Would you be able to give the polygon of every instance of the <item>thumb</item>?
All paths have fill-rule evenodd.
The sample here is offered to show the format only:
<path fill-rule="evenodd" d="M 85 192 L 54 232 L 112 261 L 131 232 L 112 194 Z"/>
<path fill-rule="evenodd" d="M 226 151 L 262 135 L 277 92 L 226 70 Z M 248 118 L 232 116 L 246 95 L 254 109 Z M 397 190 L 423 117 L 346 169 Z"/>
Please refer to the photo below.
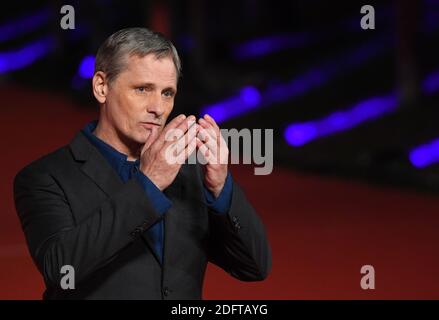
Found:
<path fill-rule="evenodd" d="M 154 143 L 157 138 L 159 134 L 158 133 L 158 129 L 152 129 L 147 139 L 146 140 L 144 145 L 142 149 L 142 153 L 150 148 L 153 143 Z"/>

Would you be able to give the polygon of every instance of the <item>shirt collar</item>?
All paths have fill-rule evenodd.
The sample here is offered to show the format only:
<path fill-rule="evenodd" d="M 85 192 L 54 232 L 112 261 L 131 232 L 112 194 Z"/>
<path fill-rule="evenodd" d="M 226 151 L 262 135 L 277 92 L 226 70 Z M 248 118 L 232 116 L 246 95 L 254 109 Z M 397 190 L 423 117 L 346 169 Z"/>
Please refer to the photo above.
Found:
<path fill-rule="evenodd" d="M 115 168 L 119 173 L 119 169 L 125 164 L 133 164 L 139 166 L 140 160 L 131 161 L 127 160 L 128 156 L 118 151 L 110 145 L 105 142 L 96 136 L 93 132 L 96 128 L 99 120 L 94 120 L 87 124 L 82 130 L 84 134 L 89 140 L 104 156 Z"/>

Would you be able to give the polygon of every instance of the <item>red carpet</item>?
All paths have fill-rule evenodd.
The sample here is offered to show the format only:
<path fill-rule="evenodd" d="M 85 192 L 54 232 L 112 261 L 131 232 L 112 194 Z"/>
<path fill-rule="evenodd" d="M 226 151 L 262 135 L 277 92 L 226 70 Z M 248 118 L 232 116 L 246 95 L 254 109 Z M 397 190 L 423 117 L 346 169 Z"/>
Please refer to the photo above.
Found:
<path fill-rule="evenodd" d="M 266 224 L 273 252 L 273 271 L 266 281 L 258 283 L 246 283 L 235 280 L 215 266 L 210 265 L 205 283 L 204 298 L 209 299 L 398 299 L 439 298 L 439 234 L 439 198 L 415 194 L 410 192 L 302 174 L 277 167 L 270 176 L 254 176 L 252 168 L 248 166 L 231 168 L 235 178 L 244 188 L 248 196 Z M 73 106 L 65 97 L 18 88 L 0 88 L 2 100 L 0 133 L 2 156 L 0 192 L 2 196 L 1 207 L 2 221 L 0 225 L 0 299 L 41 299 L 43 283 L 29 256 L 13 203 L 12 192 L 12 180 L 17 171 L 31 161 L 67 143 L 80 128 L 98 114 Z M 376 273 L 376 289 L 364 291 L 360 286 L 360 267 L 367 264 L 373 265 Z"/>

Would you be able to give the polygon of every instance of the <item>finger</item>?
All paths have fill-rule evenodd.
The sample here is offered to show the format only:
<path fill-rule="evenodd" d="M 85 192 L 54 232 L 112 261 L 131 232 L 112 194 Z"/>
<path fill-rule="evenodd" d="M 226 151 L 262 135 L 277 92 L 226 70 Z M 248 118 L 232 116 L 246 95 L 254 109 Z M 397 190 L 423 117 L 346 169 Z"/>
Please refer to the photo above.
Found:
<path fill-rule="evenodd" d="M 228 156 L 229 152 L 228 149 L 227 144 L 222 136 L 220 132 L 214 129 L 212 124 L 203 119 L 199 120 L 200 125 L 203 129 L 202 131 L 200 128 L 200 133 L 202 133 L 205 127 L 209 129 L 206 129 L 215 140 L 216 144 L 215 147 L 213 141 L 207 143 L 208 147 L 213 151 L 214 151 L 214 155 L 217 160 L 217 163 L 224 164 L 228 164 Z M 201 134 L 199 135 L 201 139 L 205 144 L 206 141 Z"/>
<path fill-rule="evenodd" d="M 197 135 L 199 130 L 197 125 L 194 120 L 193 125 L 188 129 L 186 133 L 175 142 L 172 146 L 176 149 L 176 153 L 178 154 L 184 150 L 187 146 Z"/>
<path fill-rule="evenodd" d="M 228 164 L 229 160 L 229 150 L 227 144 L 223 138 L 221 137 L 219 146 L 218 147 L 217 160 L 219 164 Z"/>
<path fill-rule="evenodd" d="M 195 150 L 197 146 L 196 140 L 196 136 L 193 136 L 192 138 L 182 151 L 177 155 L 177 160 L 179 164 L 184 164 L 186 160 Z"/>
<path fill-rule="evenodd" d="M 214 157 L 219 160 L 218 157 L 221 146 L 221 144 L 219 136 L 220 133 L 216 131 L 215 130 L 212 125 L 205 120 L 200 118 L 199 122 L 202 129 L 200 129 L 200 133 L 201 133 L 199 136 L 201 140 L 205 143 L 212 152 Z M 207 131 L 208 132 L 208 136 L 206 137 L 202 134 L 206 132 Z"/>
<path fill-rule="evenodd" d="M 200 125 L 204 128 L 208 128 L 209 132 L 213 138 L 214 138 L 217 143 L 218 146 L 221 146 L 221 140 L 223 140 L 220 132 L 218 126 L 215 125 L 205 119 L 201 118 L 199 121 Z"/>
<path fill-rule="evenodd" d="M 165 141 L 166 136 L 169 131 L 178 127 L 186 118 L 187 117 L 183 114 L 180 114 L 180 115 L 171 120 L 165 127 L 162 131 L 158 139 L 161 143 L 164 143 Z"/>
<path fill-rule="evenodd" d="M 220 129 L 216 122 L 210 115 L 206 114 L 205 113 L 204 119 L 210 123 L 216 130 L 220 131 Z"/>
<path fill-rule="evenodd" d="M 221 130 L 214 119 L 209 115 L 207 113 L 204 117 L 209 124 L 214 128 L 217 134 L 216 136 L 217 138 L 218 148 L 217 155 L 219 158 L 219 163 L 223 164 L 227 164 L 228 162 L 228 158 L 229 152 L 227 144 L 224 138 L 221 134 Z"/>
<path fill-rule="evenodd" d="M 228 164 L 228 155 L 229 153 L 228 148 L 224 140 L 222 138 L 221 140 L 219 144 L 218 144 L 209 137 L 207 142 L 203 141 L 204 145 L 208 148 L 214 161 L 212 160 L 211 164 Z"/>
<path fill-rule="evenodd" d="M 210 164 L 214 164 L 215 163 L 215 159 L 207 146 L 197 137 L 196 140 L 197 147 L 201 153 L 204 158 L 205 158 L 206 162 Z"/>
<path fill-rule="evenodd" d="M 213 154 L 214 157 L 216 157 L 217 153 L 218 145 L 214 137 L 211 136 L 206 129 L 202 128 L 201 127 L 197 136 L 208 148 Z"/>
<path fill-rule="evenodd" d="M 170 122 L 164 127 L 169 129 L 171 128 L 175 128 L 179 125 L 187 118 L 186 115 L 182 114 L 179 114 L 179 115 L 170 121 Z"/>
<path fill-rule="evenodd" d="M 206 130 L 207 130 L 209 134 L 210 134 L 215 141 L 219 140 L 218 139 L 218 133 L 212 125 L 212 124 L 206 121 L 205 119 L 201 118 L 200 117 L 199 122 L 200 126 Z"/>
<path fill-rule="evenodd" d="M 166 147 L 170 145 L 174 144 L 184 136 L 188 130 L 194 126 L 195 123 L 196 125 L 196 120 L 194 116 L 189 116 L 176 127 L 170 129 L 165 132 L 165 140 L 164 144 Z M 195 127 L 192 129 L 194 130 L 197 128 Z"/>
<path fill-rule="evenodd" d="M 150 130 L 150 133 L 146 140 L 141 153 L 142 153 L 146 150 L 148 150 L 158 137 L 159 135 L 159 130 L 155 129 Z"/>

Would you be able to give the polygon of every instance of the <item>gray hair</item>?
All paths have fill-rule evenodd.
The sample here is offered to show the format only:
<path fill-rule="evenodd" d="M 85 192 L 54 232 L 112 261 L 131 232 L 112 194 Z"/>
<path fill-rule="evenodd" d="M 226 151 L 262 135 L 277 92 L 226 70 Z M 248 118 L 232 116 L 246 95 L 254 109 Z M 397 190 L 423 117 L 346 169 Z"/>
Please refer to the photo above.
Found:
<path fill-rule="evenodd" d="M 109 82 L 112 82 L 125 67 L 125 59 L 129 56 L 138 56 L 142 57 L 152 53 L 158 58 L 167 57 L 171 57 L 175 66 L 178 80 L 181 74 L 181 63 L 176 49 L 172 43 L 161 34 L 150 30 L 146 28 L 127 28 L 118 31 L 107 38 L 98 50 L 95 61 L 95 66 L 94 73 L 101 71 L 105 73 Z"/>

